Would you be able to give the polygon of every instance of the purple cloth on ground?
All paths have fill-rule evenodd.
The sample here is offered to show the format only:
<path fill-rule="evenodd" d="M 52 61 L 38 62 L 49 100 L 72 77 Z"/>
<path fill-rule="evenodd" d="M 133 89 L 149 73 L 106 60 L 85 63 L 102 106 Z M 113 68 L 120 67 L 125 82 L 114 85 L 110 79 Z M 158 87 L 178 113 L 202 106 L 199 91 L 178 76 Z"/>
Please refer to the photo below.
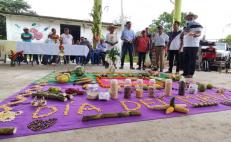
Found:
<path fill-rule="evenodd" d="M 86 99 L 86 95 L 82 96 L 75 96 L 74 99 L 75 100 L 74 104 L 70 104 L 70 111 L 68 116 L 64 116 L 63 114 L 67 103 L 70 103 L 70 101 L 65 102 L 53 101 L 49 100 L 47 106 L 55 106 L 59 109 L 56 113 L 48 117 L 42 118 L 42 120 L 47 120 L 50 118 L 58 118 L 57 123 L 53 126 L 49 128 L 38 132 L 34 132 L 26 127 L 28 124 L 36 119 L 32 119 L 32 114 L 35 110 L 35 107 L 31 106 L 30 101 L 31 103 L 32 98 L 28 96 L 28 100 L 18 105 L 13 107 L 13 111 L 17 111 L 22 110 L 23 114 L 16 117 L 16 119 L 10 122 L 0 122 L 0 127 L 17 127 L 17 134 L 10 136 L 0 136 L 0 139 L 11 138 L 39 134 L 68 130 L 101 126 L 108 125 L 133 122 L 151 120 L 167 118 L 173 117 L 177 117 L 202 113 L 221 111 L 227 110 L 231 109 L 231 107 L 220 105 L 211 107 L 197 108 L 193 108 L 188 104 L 190 111 L 188 114 L 184 114 L 175 112 L 171 114 L 167 115 L 162 111 L 153 111 L 142 105 L 140 111 L 142 112 L 142 116 L 135 117 L 119 118 L 115 118 L 99 120 L 87 122 L 82 122 L 81 120 L 83 115 L 97 114 L 97 112 L 93 110 L 94 111 L 84 111 L 84 114 L 82 115 L 77 114 L 78 110 L 83 103 L 88 103 L 100 108 L 101 108 L 102 112 L 100 113 L 104 113 L 119 112 L 124 111 L 121 105 L 120 106 L 120 101 L 127 100 L 123 98 L 123 92 L 121 92 L 118 100 L 102 101 L 91 101 Z M 81 88 L 70 84 L 59 85 L 61 84 L 49 84 L 42 89 L 46 90 L 52 86 L 56 86 L 61 87 L 63 91 L 68 88 Z M 0 103 L 0 105 L 5 104 L 15 99 L 15 95 L 14 95 Z M 133 91 L 132 97 L 129 101 L 139 102 L 139 99 L 135 98 L 135 92 Z M 208 94 L 215 94 L 216 89 L 212 89 L 207 91 Z M 231 99 L 231 92 L 226 90 L 225 95 Z M 173 89 L 173 96 L 178 95 L 178 90 Z M 145 90 L 143 99 L 148 99 L 147 92 Z M 16 94 L 24 91 L 32 86 L 32 84 Z M 176 100 L 176 103 L 184 104 L 186 103 Z M 44 110 L 39 113 L 42 114 L 49 111 L 48 110 Z M 163 90 L 161 91 L 157 90 L 157 94 L 162 94 Z M 171 97 L 164 99 L 168 103 Z M 179 86 L 176 84 L 174 84 L 174 88 L 177 88 Z M 102 89 L 101 87 L 100 91 L 107 91 L 107 89 Z M 130 108 L 135 106 L 133 104 L 129 104 Z M 160 104 L 153 99 L 154 102 L 157 102 L 154 105 Z M 199 102 L 197 101 L 191 101 L 194 102 Z"/>

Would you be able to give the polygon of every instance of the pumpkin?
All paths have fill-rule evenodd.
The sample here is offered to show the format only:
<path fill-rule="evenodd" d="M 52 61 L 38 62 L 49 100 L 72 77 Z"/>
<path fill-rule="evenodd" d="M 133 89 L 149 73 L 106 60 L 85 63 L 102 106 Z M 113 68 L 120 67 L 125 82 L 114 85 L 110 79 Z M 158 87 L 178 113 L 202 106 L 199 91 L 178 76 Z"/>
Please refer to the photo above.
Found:
<path fill-rule="evenodd" d="M 57 82 L 62 84 L 65 83 L 69 82 L 70 78 L 70 74 L 66 73 L 62 74 L 60 74 L 56 76 L 56 80 Z"/>

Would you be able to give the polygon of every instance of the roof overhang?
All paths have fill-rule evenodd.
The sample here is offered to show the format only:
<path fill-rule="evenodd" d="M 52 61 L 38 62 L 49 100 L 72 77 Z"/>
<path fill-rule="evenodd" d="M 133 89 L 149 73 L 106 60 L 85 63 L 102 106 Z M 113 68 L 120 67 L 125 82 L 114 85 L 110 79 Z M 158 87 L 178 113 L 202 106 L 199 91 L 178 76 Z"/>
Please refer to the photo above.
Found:
<path fill-rule="evenodd" d="M 85 23 L 90 25 L 94 23 L 93 22 L 89 20 L 90 21 L 85 20 L 81 20 L 68 18 L 64 18 L 56 17 L 48 16 L 34 15 L 30 14 L 18 13 L 12 13 L 0 11 L 0 15 L 5 16 L 3 17 L 12 16 L 20 16 L 32 18 L 40 18 L 54 20 L 66 21 L 70 22 L 74 22 Z M 102 26 L 108 26 L 114 24 L 112 23 L 102 22 Z M 115 26 L 119 28 L 120 26 L 121 28 L 121 24 L 117 24 L 115 25 L 114 23 Z"/>

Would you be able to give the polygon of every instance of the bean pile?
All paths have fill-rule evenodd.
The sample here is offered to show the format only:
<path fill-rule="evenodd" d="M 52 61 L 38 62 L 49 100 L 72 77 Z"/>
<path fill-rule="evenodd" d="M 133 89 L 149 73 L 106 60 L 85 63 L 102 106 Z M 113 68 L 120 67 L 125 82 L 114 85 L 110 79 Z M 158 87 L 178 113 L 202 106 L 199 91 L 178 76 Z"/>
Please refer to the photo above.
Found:
<path fill-rule="evenodd" d="M 26 126 L 33 131 L 41 131 L 48 128 L 52 126 L 57 122 L 57 118 L 53 118 L 51 119 L 43 121 L 45 120 L 37 120 L 33 121 Z"/>

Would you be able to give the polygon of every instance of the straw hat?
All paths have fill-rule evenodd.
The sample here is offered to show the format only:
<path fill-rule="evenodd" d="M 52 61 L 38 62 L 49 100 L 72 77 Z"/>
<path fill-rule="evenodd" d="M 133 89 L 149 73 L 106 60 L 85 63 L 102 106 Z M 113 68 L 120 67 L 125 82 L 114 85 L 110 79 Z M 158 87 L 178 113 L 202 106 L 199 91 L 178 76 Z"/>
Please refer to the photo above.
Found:
<path fill-rule="evenodd" d="M 188 19 L 190 17 L 194 17 L 194 19 L 197 19 L 198 17 L 199 16 L 191 12 L 189 12 L 185 17 L 185 19 Z"/>
<path fill-rule="evenodd" d="M 116 27 L 116 26 L 112 24 L 108 26 L 108 30 L 113 29 L 111 28 L 115 29 Z"/>

